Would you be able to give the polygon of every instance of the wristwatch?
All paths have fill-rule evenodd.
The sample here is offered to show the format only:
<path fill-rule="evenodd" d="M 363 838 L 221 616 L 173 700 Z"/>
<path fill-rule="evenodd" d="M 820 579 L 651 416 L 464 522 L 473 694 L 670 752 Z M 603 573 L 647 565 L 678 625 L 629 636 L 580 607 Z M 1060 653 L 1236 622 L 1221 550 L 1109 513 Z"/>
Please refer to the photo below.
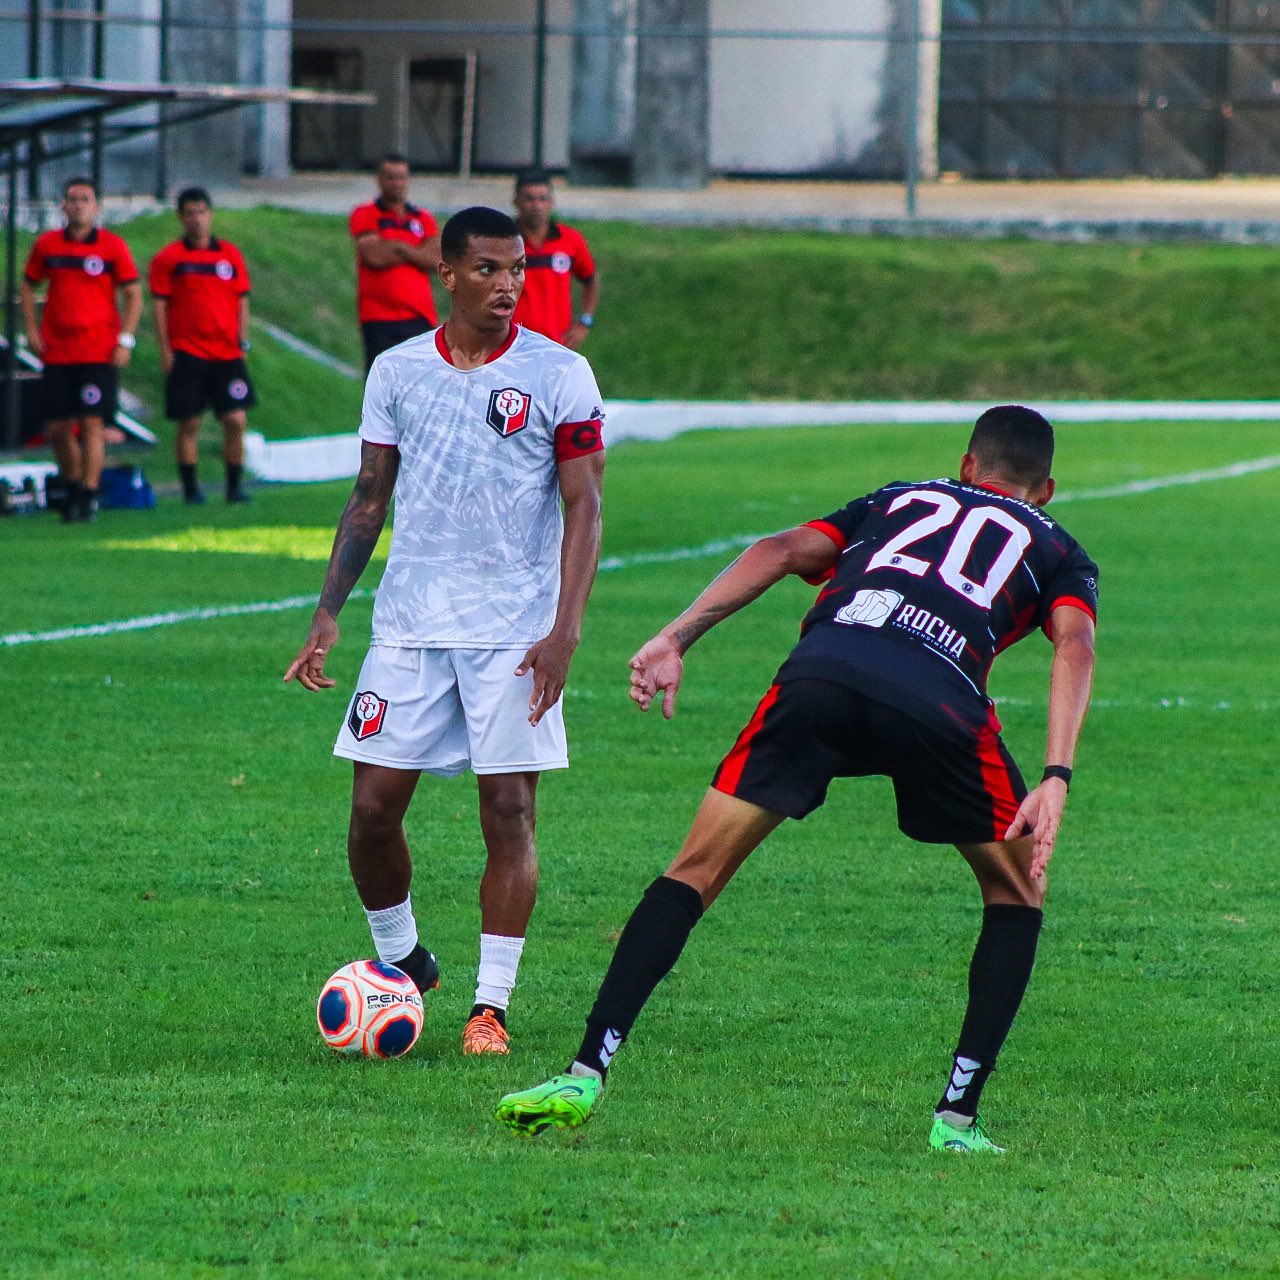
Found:
<path fill-rule="evenodd" d="M 588 329 L 592 327 L 594 323 L 594 318 L 593 314 L 587 313 L 583 313 L 579 318 L 579 323 Z"/>
<path fill-rule="evenodd" d="M 118 337 L 117 341 L 117 345 L 126 349 L 131 350 L 135 348 L 137 344 L 137 340 L 134 334 L 125 332 L 121 332 Z"/>

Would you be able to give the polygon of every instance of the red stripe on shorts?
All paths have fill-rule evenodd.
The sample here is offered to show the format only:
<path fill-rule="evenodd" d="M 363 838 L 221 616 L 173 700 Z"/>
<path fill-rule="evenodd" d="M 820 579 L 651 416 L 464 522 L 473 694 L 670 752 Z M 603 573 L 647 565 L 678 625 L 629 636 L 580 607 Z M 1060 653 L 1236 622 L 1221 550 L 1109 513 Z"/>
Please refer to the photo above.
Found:
<path fill-rule="evenodd" d="M 992 801 L 993 839 L 1001 841 L 1017 813 L 1019 806 L 1012 784 L 1008 767 L 1000 753 L 997 729 L 990 722 L 979 731 L 978 751 L 984 787 Z M 989 714 L 994 721 L 994 708 Z"/>
<path fill-rule="evenodd" d="M 734 746 L 724 760 L 713 784 L 714 788 L 727 794 L 734 795 L 740 782 L 748 760 L 752 742 L 762 727 L 765 717 L 778 698 L 780 686 L 775 684 L 766 692 L 746 726 L 739 736 Z"/>

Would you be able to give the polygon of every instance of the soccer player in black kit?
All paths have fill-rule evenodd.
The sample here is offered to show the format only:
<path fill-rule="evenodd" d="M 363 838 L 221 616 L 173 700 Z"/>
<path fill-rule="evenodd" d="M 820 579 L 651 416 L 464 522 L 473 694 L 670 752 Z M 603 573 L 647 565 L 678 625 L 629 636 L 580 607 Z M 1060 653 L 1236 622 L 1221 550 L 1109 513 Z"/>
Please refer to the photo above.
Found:
<path fill-rule="evenodd" d="M 968 1007 L 928 1140 L 933 1150 L 1000 1154 L 979 1121 L 978 1102 L 1021 1002 L 1034 964 L 1049 862 L 1065 806 L 1076 743 L 1087 711 L 1094 667 L 1097 568 L 1073 538 L 1043 511 L 1053 494 L 1053 428 L 1041 415 L 1022 406 L 998 406 L 978 418 L 958 478 L 887 485 L 824 518 L 756 542 L 631 660 L 631 697 L 644 711 L 661 694 L 663 715 L 671 718 L 687 650 L 701 635 L 791 573 L 824 586 L 803 624 L 801 638 L 720 767 L 677 859 L 647 890 L 622 933 L 575 1058 L 564 1075 L 501 1099 L 497 1119 L 523 1135 L 584 1124 L 599 1097 L 610 1063 L 655 987 L 674 965 L 699 919 L 750 854 L 786 817 L 801 819 L 822 804 L 832 778 L 886 775 L 894 782 L 900 830 L 918 842 L 955 844 L 976 876 L 984 904 L 983 922 L 970 968 Z M 985 681 L 995 655 L 1039 628 L 1053 641 L 1046 754 L 1043 778 L 1030 793 L 1003 742 Z"/>

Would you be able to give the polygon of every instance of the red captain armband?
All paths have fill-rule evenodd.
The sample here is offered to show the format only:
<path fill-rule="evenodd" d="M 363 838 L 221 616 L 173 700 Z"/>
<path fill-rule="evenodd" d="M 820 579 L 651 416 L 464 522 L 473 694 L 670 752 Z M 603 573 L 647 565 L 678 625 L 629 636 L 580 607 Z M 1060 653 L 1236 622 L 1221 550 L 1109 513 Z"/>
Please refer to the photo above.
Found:
<path fill-rule="evenodd" d="M 604 424 L 602 419 L 591 419 L 586 421 L 565 423 L 556 427 L 554 441 L 554 455 L 557 463 L 584 457 L 604 449 L 602 434 Z"/>

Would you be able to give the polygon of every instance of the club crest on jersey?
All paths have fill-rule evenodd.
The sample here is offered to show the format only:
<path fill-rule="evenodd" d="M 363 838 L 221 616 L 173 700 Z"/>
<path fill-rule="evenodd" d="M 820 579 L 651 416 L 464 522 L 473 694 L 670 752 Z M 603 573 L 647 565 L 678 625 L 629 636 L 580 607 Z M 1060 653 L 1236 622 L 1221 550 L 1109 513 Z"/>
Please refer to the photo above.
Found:
<path fill-rule="evenodd" d="M 229 281 L 234 277 L 234 268 L 231 262 L 225 259 L 219 259 L 215 265 L 215 274 L 220 280 Z"/>
<path fill-rule="evenodd" d="M 529 394 L 514 388 L 505 388 L 491 392 L 486 421 L 502 437 L 508 437 L 520 431 L 527 425 L 531 401 Z"/>
<path fill-rule="evenodd" d="M 96 277 L 102 275 L 106 268 L 104 259 L 96 255 L 89 255 L 84 258 L 83 266 L 85 271 L 89 276 Z"/>
<path fill-rule="evenodd" d="M 358 741 L 362 741 L 378 734 L 382 729 L 388 705 L 387 701 L 371 691 L 358 692 L 353 703 L 347 726 Z"/>
<path fill-rule="evenodd" d="M 550 266 L 555 274 L 566 274 L 572 269 L 572 259 L 568 254 L 561 252 L 551 254 Z"/>
<path fill-rule="evenodd" d="M 886 589 L 864 589 L 857 592 L 852 601 L 837 612 L 834 619 L 838 623 L 863 625 L 877 628 L 882 627 L 895 610 L 903 601 L 904 597 L 895 591 Z"/>

